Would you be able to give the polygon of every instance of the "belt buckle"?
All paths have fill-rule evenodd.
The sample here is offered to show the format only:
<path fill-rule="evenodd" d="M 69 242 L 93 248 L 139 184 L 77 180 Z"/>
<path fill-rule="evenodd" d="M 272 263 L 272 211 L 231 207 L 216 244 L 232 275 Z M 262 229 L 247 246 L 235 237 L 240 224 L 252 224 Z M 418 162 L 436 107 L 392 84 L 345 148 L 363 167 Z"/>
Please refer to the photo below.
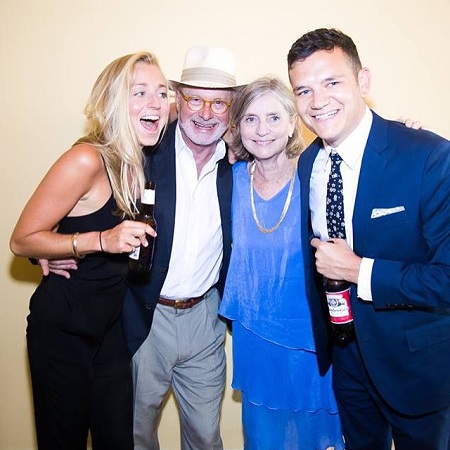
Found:
<path fill-rule="evenodd" d="M 173 301 L 175 302 L 174 303 L 173 308 L 178 309 L 183 309 L 184 307 L 184 305 L 182 304 L 186 303 L 186 300 L 181 299 L 177 299 Z"/>

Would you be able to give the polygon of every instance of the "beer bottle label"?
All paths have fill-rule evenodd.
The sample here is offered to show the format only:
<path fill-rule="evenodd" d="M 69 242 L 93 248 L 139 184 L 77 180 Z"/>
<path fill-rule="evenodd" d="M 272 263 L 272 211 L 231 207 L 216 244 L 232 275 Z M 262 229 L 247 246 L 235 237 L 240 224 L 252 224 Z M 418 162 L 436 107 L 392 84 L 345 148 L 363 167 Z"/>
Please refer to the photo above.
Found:
<path fill-rule="evenodd" d="M 350 288 L 342 291 L 336 292 L 326 292 L 327 301 L 328 305 L 331 323 L 338 325 L 348 323 L 353 320 L 350 303 Z"/>
<path fill-rule="evenodd" d="M 131 253 L 129 254 L 129 258 L 133 259 L 134 260 L 138 260 L 140 255 L 140 244 L 139 246 L 135 248 L 135 250 Z"/>
<path fill-rule="evenodd" d="M 141 200 L 142 204 L 153 205 L 155 204 L 155 190 L 149 189 L 144 189 Z"/>

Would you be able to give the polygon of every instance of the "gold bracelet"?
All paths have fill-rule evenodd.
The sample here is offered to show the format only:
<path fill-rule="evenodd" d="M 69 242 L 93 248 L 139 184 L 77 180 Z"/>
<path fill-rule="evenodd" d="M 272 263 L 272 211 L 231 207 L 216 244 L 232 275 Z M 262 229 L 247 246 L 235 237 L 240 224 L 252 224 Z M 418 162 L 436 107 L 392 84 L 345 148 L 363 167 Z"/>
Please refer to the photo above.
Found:
<path fill-rule="evenodd" d="M 104 251 L 102 243 L 102 232 L 104 231 L 100 231 L 99 234 L 99 238 L 100 248 L 101 252 L 105 252 Z"/>
<path fill-rule="evenodd" d="M 77 232 L 73 234 L 71 238 L 72 250 L 72 255 L 77 259 L 81 259 L 85 257 L 85 255 L 80 255 L 77 248 L 77 240 L 79 233 L 80 232 Z"/>

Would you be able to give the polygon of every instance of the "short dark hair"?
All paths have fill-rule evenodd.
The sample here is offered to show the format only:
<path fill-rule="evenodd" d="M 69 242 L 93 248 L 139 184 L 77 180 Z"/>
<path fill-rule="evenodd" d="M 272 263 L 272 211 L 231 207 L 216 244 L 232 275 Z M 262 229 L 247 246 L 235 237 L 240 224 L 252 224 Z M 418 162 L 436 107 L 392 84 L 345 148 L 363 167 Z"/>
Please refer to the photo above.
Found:
<path fill-rule="evenodd" d="M 341 49 L 346 54 L 354 69 L 355 73 L 358 73 L 362 66 L 356 46 L 351 38 L 339 30 L 331 28 L 321 28 L 308 32 L 301 37 L 292 45 L 287 57 L 288 67 L 290 70 L 293 64 L 298 61 L 302 61 L 316 52 L 321 50 L 330 51 L 337 47 Z"/>

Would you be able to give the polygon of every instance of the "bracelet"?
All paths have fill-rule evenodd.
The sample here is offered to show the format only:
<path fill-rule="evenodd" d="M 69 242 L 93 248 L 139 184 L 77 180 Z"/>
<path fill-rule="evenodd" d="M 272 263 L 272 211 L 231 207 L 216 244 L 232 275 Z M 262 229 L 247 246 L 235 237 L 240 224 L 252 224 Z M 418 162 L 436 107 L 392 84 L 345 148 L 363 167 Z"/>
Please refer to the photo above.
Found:
<path fill-rule="evenodd" d="M 101 252 L 105 252 L 104 251 L 102 244 L 102 231 L 100 231 L 99 234 L 99 241 Z"/>
<path fill-rule="evenodd" d="M 72 255 L 77 259 L 81 259 L 85 257 L 85 255 L 80 255 L 77 248 L 77 240 L 79 233 L 80 232 L 77 232 L 73 234 L 71 238 L 72 250 Z"/>

